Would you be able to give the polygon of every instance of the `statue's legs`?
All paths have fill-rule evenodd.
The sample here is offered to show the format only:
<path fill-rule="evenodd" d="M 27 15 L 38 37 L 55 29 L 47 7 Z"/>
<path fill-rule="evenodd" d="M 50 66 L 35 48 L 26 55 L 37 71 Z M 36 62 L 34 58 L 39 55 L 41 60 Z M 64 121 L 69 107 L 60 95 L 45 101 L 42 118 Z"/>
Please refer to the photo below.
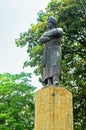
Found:
<path fill-rule="evenodd" d="M 46 80 L 48 81 L 48 85 L 51 85 L 52 84 L 52 80 L 53 79 L 49 78 Z"/>
<path fill-rule="evenodd" d="M 48 85 L 53 85 L 51 84 L 56 85 L 58 85 L 60 79 L 59 75 L 55 74 L 57 75 L 53 75 L 51 78 L 47 78 L 47 81 Z"/>

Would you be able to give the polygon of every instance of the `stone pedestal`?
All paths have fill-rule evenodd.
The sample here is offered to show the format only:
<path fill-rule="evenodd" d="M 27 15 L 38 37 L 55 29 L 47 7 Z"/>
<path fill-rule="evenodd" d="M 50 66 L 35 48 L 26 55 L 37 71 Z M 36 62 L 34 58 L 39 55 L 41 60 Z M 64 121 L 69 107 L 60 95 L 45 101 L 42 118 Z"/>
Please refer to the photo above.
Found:
<path fill-rule="evenodd" d="M 51 86 L 49 87 L 40 89 L 40 90 L 36 92 L 35 109 L 35 130 L 73 130 L 73 114 L 72 99 L 72 95 L 69 91 L 64 88 L 60 87 Z"/>

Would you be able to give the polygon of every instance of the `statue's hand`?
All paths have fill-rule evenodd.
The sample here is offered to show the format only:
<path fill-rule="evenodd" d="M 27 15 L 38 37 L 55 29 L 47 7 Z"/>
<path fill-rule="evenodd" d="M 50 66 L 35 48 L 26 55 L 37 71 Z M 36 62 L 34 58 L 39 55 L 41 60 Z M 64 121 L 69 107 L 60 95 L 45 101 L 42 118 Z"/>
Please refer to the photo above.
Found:
<path fill-rule="evenodd" d="M 38 38 L 37 43 L 38 41 L 38 45 L 42 45 L 42 44 Z"/>
<path fill-rule="evenodd" d="M 47 42 L 50 41 L 50 37 L 44 34 L 45 35 L 43 35 L 39 38 L 39 42 L 42 44 Z"/>

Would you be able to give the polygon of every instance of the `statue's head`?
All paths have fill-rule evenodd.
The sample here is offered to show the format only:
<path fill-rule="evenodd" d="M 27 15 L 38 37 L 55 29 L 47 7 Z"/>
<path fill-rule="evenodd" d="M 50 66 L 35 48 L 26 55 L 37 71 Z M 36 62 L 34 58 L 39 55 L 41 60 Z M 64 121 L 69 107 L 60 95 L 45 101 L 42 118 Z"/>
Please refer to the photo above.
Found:
<path fill-rule="evenodd" d="M 51 28 L 55 27 L 56 29 L 57 23 L 56 19 L 52 16 L 49 16 L 47 22 L 48 28 Z"/>

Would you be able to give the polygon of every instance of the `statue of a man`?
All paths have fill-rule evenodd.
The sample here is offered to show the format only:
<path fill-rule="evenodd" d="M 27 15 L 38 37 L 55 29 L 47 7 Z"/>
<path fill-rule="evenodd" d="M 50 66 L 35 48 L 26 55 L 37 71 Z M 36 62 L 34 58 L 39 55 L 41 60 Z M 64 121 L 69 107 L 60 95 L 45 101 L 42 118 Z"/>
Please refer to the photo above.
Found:
<path fill-rule="evenodd" d="M 43 79 L 45 84 L 49 85 L 53 84 L 54 85 L 58 85 L 58 83 L 60 79 L 61 73 L 60 75 L 61 69 L 61 41 L 63 33 L 63 32 L 62 28 L 57 28 L 56 25 L 57 27 L 57 22 L 55 18 L 51 16 L 50 16 L 47 21 L 47 25 L 49 30 L 42 35 L 39 40 L 40 43 L 43 44 L 44 44 L 44 50 L 42 62 L 43 70 Z"/>

